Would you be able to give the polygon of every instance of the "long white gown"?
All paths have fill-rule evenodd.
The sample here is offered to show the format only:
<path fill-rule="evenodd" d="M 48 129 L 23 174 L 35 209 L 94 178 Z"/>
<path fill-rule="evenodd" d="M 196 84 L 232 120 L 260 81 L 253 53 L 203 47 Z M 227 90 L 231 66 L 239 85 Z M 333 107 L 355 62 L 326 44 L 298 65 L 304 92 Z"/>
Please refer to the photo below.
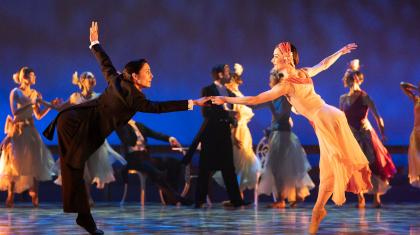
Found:
<path fill-rule="evenodd" d="M 241 148 L 233 144 L 233 155 L 235 171 L 237 175 L 238 179 L 238 183 L 241 191 L 247 189 L 253 189 L 257 182 L 257 178 L 261 170 L 261 164 L 259 160 L 254 153 L 253 148 L 252 137 L 249 129 L 247 125 L 250 121 L 254 115 L 252 109 L 244 105 L 233 105 L 233 111 L 237 112 L 239 116 L 237 124 L 236 131 L 232 133 L 232 138 L 238 139 L 241 143 Z M 223 179 L 220 170 L 214 174 L 213 177 L 218 184 L 224 187 Z M 243 94 L 238 90 L 236 91 L 232 91 L 235 95 L 239 97 L 243 97 Z"/>
<path fill-rule="evenodd" d="M 20 193 L 32 187 L 35 179 L 39 181 L 47 181 L 52 179 L 53 172 L 54 160 L 50 152 L 43 142 L 34 124 L 33 113 L 34 115 L 33 104 L 38 96 L 38 92 L 34 89 L 29 96 L 25 96 L 19 88 L 14 88 L 9 96 L 13 97 L 11 103 L 12 112 L 21 109 L 18 113 L 14 113 L 14 117 L 8 116 L 6 121 L 5 130 L 7 136 L 3 141 L 3 150 L 1 154 L 0 165 L 0 190 L 5 191 L 10 187 L 11 182 L 15 182 L 14 192 Z"/>
<path fill-rule="evenodd" d="M 125 166 L 126 162 L 125 159 L 119 154 L 110 146 L 106 140 L 92 155 L 91 155 L 86 163 L 84 174 L 84 181 L 94 183 L 98 189 L 104 188 L 105 184 L 115 181 L 114 172 L 112 166 L 114 162 L 118 161 Z M 87 99 L 78 92 L 75 92 L 70 96 L 69 101 L 72 105 L 83 103 L 96 98 L 100 95 L 94 92 L 90 98 L 91 99 Z M 55 181 L 56 184 L 61 185 L 61 174 L 58 174 L 59 176 Z M 59 165 L 59 159 L 56 164 L 57 171 L 60 172 Z"/>

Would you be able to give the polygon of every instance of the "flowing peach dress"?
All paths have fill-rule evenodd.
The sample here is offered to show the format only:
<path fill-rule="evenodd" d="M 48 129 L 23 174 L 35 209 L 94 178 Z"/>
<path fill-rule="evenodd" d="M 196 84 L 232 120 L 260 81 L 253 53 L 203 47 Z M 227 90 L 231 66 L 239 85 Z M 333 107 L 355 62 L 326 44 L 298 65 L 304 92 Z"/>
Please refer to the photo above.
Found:
<path fill-rule="evenodd" d="M 336 205 L 341 205 L 346 201 L 345 194 L 346 191 L 355 193 L 366 192 L 373 188 L 370 179 L 371 172 L 369 168 L 369 163 L 352 133 L 347 121 L 344 113 L 338 109 L 325 103 L 325 101 L 315 92 L 312 80 L 307 74 L 305 70 L 302 69 L 306 76 L 305 78 L 296 78 L 290 77 L 281 82 L 281 86 L 289 86 L 289 91 L 286 96 L 291 104 L 299 113 L 307 118 L 313 125 L 319 142 L 320 150 L 320 183 L 319 190 L 332 192 L 332 199 Z"/>

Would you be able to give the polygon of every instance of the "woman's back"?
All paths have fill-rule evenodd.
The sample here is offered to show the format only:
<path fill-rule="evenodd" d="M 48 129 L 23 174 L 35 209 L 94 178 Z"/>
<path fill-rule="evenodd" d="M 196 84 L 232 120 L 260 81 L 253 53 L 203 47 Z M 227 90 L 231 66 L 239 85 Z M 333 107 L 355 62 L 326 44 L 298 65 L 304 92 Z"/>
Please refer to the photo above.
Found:
<path fill-rule="evenodd" d="M 298 112 L 300 114 L 304 116 L 310 120 L 325 103 L 325 101 L 315 92 L 312 80 L 302 68 L 298 72 L 298 76 L 288 77 L 284 80 L 291 86 L 291 92 L 286 96 L 291 104 Z"/>

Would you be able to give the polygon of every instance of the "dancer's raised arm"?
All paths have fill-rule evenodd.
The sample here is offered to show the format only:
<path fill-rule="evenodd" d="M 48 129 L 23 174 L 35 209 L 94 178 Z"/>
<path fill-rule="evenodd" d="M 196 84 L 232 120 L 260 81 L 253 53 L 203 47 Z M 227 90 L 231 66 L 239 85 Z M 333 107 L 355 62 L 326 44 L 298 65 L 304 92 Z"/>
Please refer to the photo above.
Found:
<path fill-rule="evenodd" d="M 98 24 L 97 22 L 93 21 L 92 22 L 90 29 L 90 48 L 92 52 L 96 58 L 99 64 L 100 64 L 101 70 L 107 82 L 108 83 L 118 76 L 118 72 L 117 71 L 113 65 L 111 60 L 107 54 L 105 52 L 99 43 Z"/>
<path fill-rule="evenodd" d="M 287 82 L 280 82 L 280 83 L 274 86 L 269 90 L 261 93 L 256 96 L 235 97 L 215 96 L 211 98 L 213 104 L 221 105 L 225 103 L 239 104 L 250 105 L 256 105 L 270 101 L 271 101 L 279 97 L 288 93 L 289 93 L 292 88 Z"/>
<path fill-rule="evenodd" d="M 400 86 L 403 91 L 411 100 L 415 102 L 416 92 L 418 89 L 419 88 L 414 85 L 406 82 L 402 82 L 401 81 Z"/>
<path fill-rule="evenodd" d="M 350 43 L 345 46 L 333 54 L 324 59 L 319 63 L 315 66 L 306 68 L 306 70 L 309 76 L 312 77 L 316 76 L 319 73 L 327 69 L 338 60 L 339 57 L 345 54 L 349 53 L 353 50 L 357 48 L 357 45 L 354 43 Z"/>

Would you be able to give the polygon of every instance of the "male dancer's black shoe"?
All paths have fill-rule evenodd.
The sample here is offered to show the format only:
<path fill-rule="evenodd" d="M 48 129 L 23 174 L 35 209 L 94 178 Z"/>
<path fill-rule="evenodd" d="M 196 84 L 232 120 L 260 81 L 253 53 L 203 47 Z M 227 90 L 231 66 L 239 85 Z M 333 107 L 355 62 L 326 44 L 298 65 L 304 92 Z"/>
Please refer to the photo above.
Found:
<path fill-rule="evenodd" d="M 223 202 L 223 206 L 227 208 L 238 208 L 242 206 L 247 206 L 252 204 L 252 202 L 244 201 L 237 202 L 233 203 L 229 201 L 224 203 Z"/>
<path fill-rule="evenodd" d="M 77 219 L 76 217 L 76 222 L 79 226 L 83 227 L 86 231 L 93 235 L 101 235 L 105 233 L 102 230 L 98 229 L 94 220 L 91 214 L 89 213 L 83 214 L 79 213 Z"/>
<path fill-rule="evenodd" d="M 195 203 L 193 201 L 189 199 L 184 197 L 180 197 L 179 203 L 180 201 L 181 205 L 186 206 L 190 206 Z"/>
<path fill-rule="evenodd" d="M 195 209 L 200 209 L 209 207 L 204 203 L 198 203 L 196 202 L 194 206 Z"/>

